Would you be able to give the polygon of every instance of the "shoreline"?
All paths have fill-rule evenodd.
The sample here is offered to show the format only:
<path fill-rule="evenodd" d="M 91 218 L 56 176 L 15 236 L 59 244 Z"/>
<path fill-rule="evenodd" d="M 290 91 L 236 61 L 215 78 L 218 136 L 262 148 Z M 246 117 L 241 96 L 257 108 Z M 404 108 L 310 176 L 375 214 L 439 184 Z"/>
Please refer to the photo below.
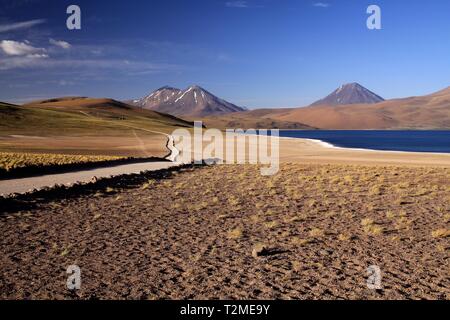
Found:
<path fill-rule="evenodd" d="M 362 148 L 343 147 L 337 146 L 325 141 L 318 139 L 305 138 L 285 137 L 280 136 L 281 139 L 289 139 L 297 140 L 299 139 L 312 142 L 320 146 L 325 148 L 338 150 L 357 151 L 379 152 L 388 153 L 397 153 L 416 154 L 420 154 L 441 155 L 450 155 L 450 153 L 440 152 L 429 152 L 413 151 L 391 150 L 368 149 Z"/>
<path fill-rule="evenodd" d="M 450 153 L 433 153 L 419 152 L 397 151 L 387 151 L 338 147 L 326 142 L 315 139 L 284 137 L 280 137 L 280 162 L 320 163 L 335 164 L 353 164 L 376 165 L 422 166 L 433 167 L 450 167 Z"/>

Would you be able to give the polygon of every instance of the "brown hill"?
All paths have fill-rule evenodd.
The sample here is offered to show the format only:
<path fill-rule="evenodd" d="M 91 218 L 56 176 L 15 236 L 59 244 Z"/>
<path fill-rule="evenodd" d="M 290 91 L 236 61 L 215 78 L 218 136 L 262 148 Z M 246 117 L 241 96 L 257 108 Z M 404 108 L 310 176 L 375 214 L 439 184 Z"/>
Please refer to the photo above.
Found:
<path fill-rule="evenodd" d="M 205 119 L 207 127 L 212 123 L 224 123 L 231 125 L 235 122 L 247 123 L 251 125 L 259 123 L 270 124 L 272 120 L 279 128 L 290 129 L 287 123 L 300 123 L 307 127 L 326 129 L 450 129 L 450 124 L 450 87 L 433 94 L 422 96 L 388 100 L 373 104 L 356 104 L 337 106 L 324 105 L 290 109 L 262 109 Z"/>
<path fill-rule="evenodd" d="M 308 125 L 326 129 L 437 129 L 450 128 L 450 87 L 431 95 L 389 100 L 375 104 L 359 104 L 335 107 L 331 106 L 318 106 L 314 107 L 300 108 L 274 116 L 275 119 L 281 120 L 300 121 Z"/>
<path fill-rule="evenodd" d="M 128 105 L 124 103 L 109 99 L 97 99 L 74 97 L 38 101 L 22 106 L 0 103 L 0 151 L 14 152 L 70 154 L 83 155 L 108 155 L 142 157 L 165 157 L 169 151 L 166 147 L 167 138 L 163 133 L 169 134 L 179 127 L 192 127 L 192 123 L 183 120 L 172 116 Z"/>
<path fill-rule="evenodd" d="M 146 129 L 157 130 L 168 132 L 172 130 L 176 127 L 191 127 L 192 123 L 170 115 L 129 105 L 112 99 L 100 98 L 71 97 L 59 98 L 32 102 L 22 106 L 18 110 L 24 115 L 35 114 L 29 123 L 32 127 L 35 124 L 47 126 L 48 123 L 53 123 L 56 116 L 58 120 L 57 130 L 62 129 L 66 132 L 70 131 L 81 132 L 93 132 L 101 130 L 118 131 L 125 126 L 133 126 Z M 27 117 L 21 116 L 22 119 L 27 120 Z M 53 131 L 52 128 L 46 128 Z"/>
<path fill-rule="evenodd" d="M 287 129 L 310 130 L 317 129 L 305 124 L 287 119 L 287 120 L 276 119 L 277 115 L 286 112 L 291 109 L 258 109 L 250 111 L 232 113 L 232 114 L 205 117 L 201 119 L 207 127 L 212 128 L 226 129 L 226 128 L 257 129 L 271 128 L 278 129 Z"/>

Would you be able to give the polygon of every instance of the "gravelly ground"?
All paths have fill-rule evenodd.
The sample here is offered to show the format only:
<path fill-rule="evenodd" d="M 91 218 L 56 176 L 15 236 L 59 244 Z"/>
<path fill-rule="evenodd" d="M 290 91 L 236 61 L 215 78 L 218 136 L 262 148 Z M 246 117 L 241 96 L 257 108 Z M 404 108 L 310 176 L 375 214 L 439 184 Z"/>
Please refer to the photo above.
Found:
<path fill-rule="evenodd" d="M 278 174 L 272 177 L 261 177 L 257 166 L 218 166 L 181 170 L 164 179 L 152 179 L 147 183 L 124 188 L 111 185 L 106 191 L 38 202 L 34 207 L 0 215 L 0 257 L 0 298 L 75 299 L 208 299 L 212 298 L 253 299 L 450 299 L 449 263 L 450 169 L 284 164 Z M 82 287 L 73 294 L 66 289 L 66 267 L 73 264 L 80 265 L 82 272 Z M 378 264 L 382 272 L 382 290 L 369 290 L 366 285 L 367 267 Z M 258 257 L 254 249 L 261 245 L 267 248 Z"/>

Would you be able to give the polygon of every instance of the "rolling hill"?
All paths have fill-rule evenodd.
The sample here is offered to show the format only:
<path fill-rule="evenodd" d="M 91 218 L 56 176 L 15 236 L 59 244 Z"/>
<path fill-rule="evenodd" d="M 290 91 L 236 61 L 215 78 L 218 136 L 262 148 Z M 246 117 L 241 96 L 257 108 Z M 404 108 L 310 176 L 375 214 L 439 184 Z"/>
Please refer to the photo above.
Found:
<path fill-rule="evenodd" d="M 22 106 L 10 106 L 8 112 L 4 106 L 0 111 L 2 116 L 0 124 L 0 132 L 4 131 L 8 126 L 10 130 L 16 130 L 20 132 L 30 132 L 41 135 L 56 134 L 79 134 L 83 135 L 116 134 L 120 131 L 129 130 L 128 126 L 132 126 L 159 131 L 169 132 L 178 127 L 191 127 L 191 123 L 173 116 L 132 106 L 125 103 L 109 99 L 99 99 L 80 97 L 69 97 L 32 102 Z"/>
<path fill-rule="evenodd" d="M 192 127 L 192 123 L 180 119 L 173 116 L 128 105 L 124 103 L 109 99 L 98 99 L 71 97 L 39 101 L 20 106 L 0 102 L 0 151 L 15 152 L 49 153 L 85 155 L 104 155 L 146 157 L 165 157 L 168 153 L 167 144 L 167 134 L 180 127 Z"/>
<path fill-rule="evenodd" d="M 206 127 L 211 128 L 227 129 L 228 128 L 253 129 L 263 129 L 267 128 L 276 129 L 286 129 L 309 130 L 314 130 L 315 128 L 302 123 L 290 120 L 280 119 L 276 119 L 277 112 L 285 112 L 287 109 L 259 109 L 255 110 L 235 113 L 224 115 L 204 117 L 201 119 Z"/>
<path fill-rule="evenodd" d="M 233 127 L 234 124 L 247 124 L 249 128 L 257 124 L 269 125 L 273 123 L 280 129 L 292 129 L 289 124 L 296 123 L 303 124 L 304 128 L 335 129 L 450 129 L 450 87 L 429 95 L 399 99 L 386 100 L 376 103 L 337 105 L 315 105 L 299 108 L 259 109 L 222 116 L 204 118 L 206 126 Z"/>

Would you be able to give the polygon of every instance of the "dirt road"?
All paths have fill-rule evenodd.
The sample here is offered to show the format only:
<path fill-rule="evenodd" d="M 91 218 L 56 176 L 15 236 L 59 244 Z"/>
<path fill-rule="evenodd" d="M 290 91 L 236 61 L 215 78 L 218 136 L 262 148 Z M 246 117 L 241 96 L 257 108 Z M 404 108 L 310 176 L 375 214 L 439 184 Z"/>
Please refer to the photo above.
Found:
<path fill-rule="evenodd" d="M 177 165 L 177 163 L 160 161 L 162 162 L 148 162 L 128 164 L 81 171 L 58 174 L 54 174 L 42 176 L 17 179 L 5 180 L 0 181 L 0 195 L 6 196 L 15 193 L 25 193 L 37 189 L 41 189 L 45 187 L 51 187 L 55 185 L 67 185 L 74 184 L 78 182 L 87 182 L 92 181 L 94 177 L 99 178 L 105 178 L 113 176 L 128 174 L 135 174 L 147 171 L 152 171 L 169 168 Z"/>

